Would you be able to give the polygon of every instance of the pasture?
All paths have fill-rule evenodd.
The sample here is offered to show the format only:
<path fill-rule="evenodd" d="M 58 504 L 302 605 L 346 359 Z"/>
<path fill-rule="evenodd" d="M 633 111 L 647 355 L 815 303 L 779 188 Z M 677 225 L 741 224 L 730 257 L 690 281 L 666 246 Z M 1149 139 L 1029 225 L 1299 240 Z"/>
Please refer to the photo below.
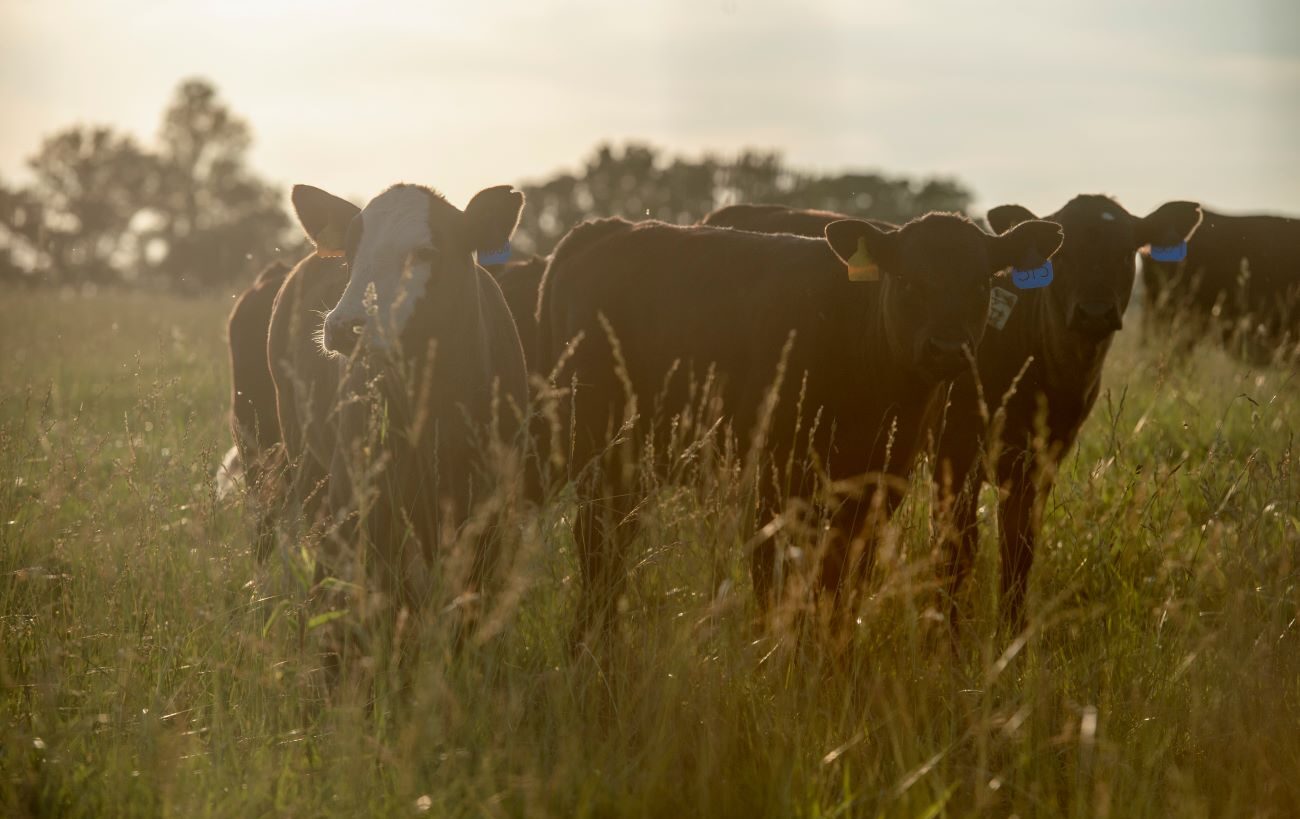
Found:
<path fill-rule="evenodd" d="M 744 536 L 726 463 L 664 493 L 647 513 L 619 634 L 607 659 L 571 654 L 567 642 L 578 580 L 562 496 L 539 516 L 519 519 L 520 552 L 490 640 L 454 653 L 436 611 L 398 630 L 419 649 L 406 669 L 369 657 L 367 684 L 325 689 L 315 641 L 324 619 L 306 604 L 310 557 L 285 548 L 262 568 L 254 565 L 252 529 L 237 498 L 217 499 L 212 473 L 230 442 L 228 367 L 223 327 L 230 302 L 132 294 L 86 298 L 7 290 L 0 337 L 0 814 L 7 816 L 1000 816 L 1300 816 L 1300 489 L 1294 435 L 1300 424 L 1300 388 L 1295 367 L 1252 367 L 1202 343 L 1189 351 L 1165 338 L 1144 349 L 1132 315 L 1107 362 L 1103 395 L 1057 480 L 1030 586 L 1028 631 L 1000 634 L 996 624 L 996 532 L 987 517 L 965 607 L 973 616 L 953 646 L 934 600 L 936 571 L 923 473 L 893 523 L 848 657 L 832 661 L 756 633 Z"/>

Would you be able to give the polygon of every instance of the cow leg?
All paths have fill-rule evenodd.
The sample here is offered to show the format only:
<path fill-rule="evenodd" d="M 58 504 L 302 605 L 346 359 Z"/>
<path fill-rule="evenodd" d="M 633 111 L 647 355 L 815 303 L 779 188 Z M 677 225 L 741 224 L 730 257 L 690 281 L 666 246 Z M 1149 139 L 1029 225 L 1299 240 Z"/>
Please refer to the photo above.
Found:
<path fill-rule="evenodd" d="M 287 467 L 286 454 L 282 444 L 275 444 L 263 452 L 256 474 L 256 503 L 259 509 L 257 529 L 257 559 L 259 563 L 265 561 L 276 546 L 278 525 L 283 517 L 290 490 L 290 476 L 286 474 Z"/>
<path fill-rule="evenodd" d="M 582 581 L 578 620 L 573 638 L 574 648 L 588 641 L 603 642 L 612 636 L 616 624 L 619 601 L 626 586 L 626 550 L 634 530 L 631 515 L 634 505 L 632 492 L 616 479 L 623 472 L 615 459 L 607 458 L 588 467 L 591 472 L 581 481 L 574 530 Z"/>
<path fill-rule="evenodd" d="M 864 589 L 874 565 L 880 530 L 887 524 L 902 498 L 901 492 L 885 487 L 867 488 L 860 499 L 846 499 L 833 514 L 828 539 L 821 550 L 818 583 L 820 591 L 819 618 L 826 629 L 834 650 L 844 649 L 852 639 L 852 629 Z"/>
<path fill-rule="evenodd" d="M 951 498 L 950 512 L 951 518 L 945 531 L 945 549 L 947 564 L 946 591 L 948 606 L 948 620 L 953 633 L 957 633 L 960 614 L 958 595 L 972 568 L 978 549 L 978 500 L 980 483 L 973 481 Z"/>
<path fill-rule="evenodd" d="M 750 572 L 756 600 L 759 608 L 759 619 L 762 624 L 767 623 L 769 615 L 781 598 L 782 592 L 779 581 L 778 562 L 781 558 L 775 533 L 762 539 L 753 549 L 750 556 Z M 765 484 L 760 499 L 759 526 L 766 526 L 777 516 L 779 509 L 779 501 L 776 497 L 776 490 Z"/>
<path fill-rule="evenodd" d="M 272 508 L 274 494 L 271 490 L 269 477 L 270 471 L 263 468 L 263 461 L 267 459 L 267 453 L 250 453 L 245 462 L 245 474 L 248 503 L 255 520 L 255 557 L 258 564 L 263 563 L 274 548 L 275 536 L 275 517 Z"/>
<path fill-rule="evenodd" d="M 1002 562 L 1000 611 L 1003 624 L 1018 633 L 1025 627 L 1024 604 L 1034 553 L 1037 534 L 1041 524 L 1042 502 L 1050 489 L 1050 483 L 1039 486 L 1035 476 L 1036 471 L 1025 462 L 1026 456 L 1021 456 L 999 481 L 1006 493 L 999 506 L 999 518 Z"/>
<path fill-rule="evenodd" d="M 956 634 L 960 609 L 958 594 L 971 570 L 978 548 L 978 499 L 983 480 L 976 468 L 976 462 L 983 445 L 981 438 L 961 438 L 950 429 L 945 436 L 936 463 L 934 477 L 934 507 L 933 516 L 945 565 L 943 579 L 950 628 Z"/>

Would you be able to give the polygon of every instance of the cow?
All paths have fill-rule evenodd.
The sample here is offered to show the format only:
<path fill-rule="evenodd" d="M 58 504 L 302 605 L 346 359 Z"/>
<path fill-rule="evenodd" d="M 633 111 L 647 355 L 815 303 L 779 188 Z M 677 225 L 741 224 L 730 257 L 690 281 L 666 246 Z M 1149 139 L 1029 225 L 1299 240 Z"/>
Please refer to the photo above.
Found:
<path fill-rule="evenodd" d="M 1194 336 L 1205 330 L 1227 342 L 1240 330 L 1263 352 L 1270 354 L 1288 340 L 1294 344 L 1300 335 L 1300 219 L 1268 215 L 1231 216 L 1207 210 L 1196 234 L 1183 248 L 1176 243 L 1146 249 L 1142 256 L 1145 313 L 1144 330 L 1159 331 L 1178 318 L 1194 317 Z"/>
<path fill-rule="evenodd" d="M 228 320 L 228 337 L 230 352 L 232 395 L 231 427 L 236 450 L 249 497 L 254 507 L 257 522 L 256 555 L 260 561 L 268 553 L 274 540 L 273 519 L 275 471 L 281 440 L 276 404 L 276 394 L 266 356 L 268 328 L 274 300 L 289 271 L 287 266 L 277 260 L 263 269 L 248 288 L 237 298 Z M 229 476 L 234 466 L 233 462 L 223 465 L 223 471 Z"/>
<path fill-rule="evenodd" d="M 990 450 L 996 457 L 996 481 L 1005 494 L 999 505 L 1002 540 L 1002 609 L 1005 622 L 1018 627 L 1023 622 L 1023 599 L 1042 511 L 1057 466 L 1076 438 L 1099 392 L 1102 364 L 1129 302 L 1134 280 L 1134 255 L 1143 245 L 1171 246 L 1191 237 L 1201 219 L 1198 205 L 1188 202 L 1169 202 L 1142 219 L 1132 215 L 1109 197 L 1085 194 L 1045 218 L 1064 227 L 1064 243 L 1053 260 L 1053 280 L 1047 288 L 1018 289 L 999 284 L 990 323 L 994 326 L 979 346 L 976 373 L 965 372 L 954 381 L 946 411 L 931 418 L 938 444 L 933 475 L 937 486 L 936 515 L 952 515 L 944 538 L 948 561 L 949 622 L 958 624 L 957 592 L 969 570 L 978 542 L 978 494 L 986 475 L 979 469 L 981 456 Z M 735 227 L 809 234 L 842 215 L 820 211 L 790 211 L 788 220 L 765 206 L 737 206 L 720 210 Z M 1020 206 L 1001 206 L 988 213 L 989 224 L 1000 234 L 1037 217 Z M 1011 390 L 1014 381 L 1016 388 L 1007 401 L 998 441 L 988 441 L 986 402 L 998 402 Z M 1045 411 L 1046 428 L 1039 428 L 1040 411 Z M 1045 430 L 1044 447 L 1035 443 Z"/>
<path fill-rule="evenodd" d="M 1002 236 L 990 236 L 960 215 L 932 213 L 892 231 L 854 219 L 827 224 L 823 239 L 756 233 L 725 228 L 605 219 L 578 225 L 557 246 L 544 277 L 539 311 L 541 345 L 556 373 L 555 388 L 577 384 L 565 407 L 571 470 L 581 502 L 574 525 L 583 585 L 576 638 L 608 633 L 614 625 L 615 602 L 624 579 L 623 552 L 638 494 L 626 460 L 647 436 L 663 435 L 693 398 L 689 376 L 709 374 L 716 387 L 719 414 L 742 441 L 755 440 L 766 465 L 794 464 L 794 475 L 807 476 L 820 467 L 831 481 L 862 484 L 834 510 L 816 581 L 832 633 L 839 633 L 871 556 L 873 529 L 897 507 L 926 418 L 944 383 L 962 371 L 984 332 L 994 274 L 1012 265 L 1041 265 L 1060 245 L 1060 226 L 1032 220 Z M 762 617 L 779 601 L 777 549 L 770 536 L 754 552 L 750 568 Z M 785 490 L 760 479 L 760 520 L 776 515 Z M 638 437 L 631 447 L 609 446 L 609 433 L 629 422 Z M 794 480 L 789 495 L 813 498 L 816 479 Z M 653 400 L 657 411 L 637 413 L 635 402 Z M 594 504 L 603 481 L 608 493 Z"/>
<path fill-rule="evenodd" d="M 377 196 L 349 221 L 345 231 L 324 230 L 313 236 L 318 253 L 343 254 L 350 275 L 338 302 L 325 316 L 322 343 L 345 366 L 338 441 L 330 471 L 331 499 L 347 494 L 355 525 L 347 532 L 369 545 L 376 582 L 398 606 L 416 611 L 427 603 L 436 586 L 431 571 L 435 559 L 464 534 L 477 544 L 464 593 L 477 590 L 490 567 L 493 526 L 467 527 L 472 515 L 490 515 L 510 486 L 513 450 L 527 404 L 526 370 L 518 333 L 499 286 L 475 261 L 475 253 L 502 247 L 516 228 L 524 196 L 504 185 L 476 193 L 462 212 L 428 187 L 399 183 Z M 299 209 L 304 226 L 330 220 L 305 199 Z"/>
<path fill-rule="evenodd" d="M 1132 215 L 1110 197 L 1081 194 L 1046 218 L 1063 225 L 1065 242 L 1053 262 L 1053 276 L 1048 286 L 999 293 L 1002 310 L 990 316 L 995 327 L 987 332 L 978 352 L 977 372 L 955 380 L 933 472 L 938 488 L 938 508 L 952 514 L 947 532 L 949 617 L 955 627 L 959 616 L 957 594 L 972 565 L 978 542 L 978 494 L 985 480 L 994 480 L 1001 494 L 998 509 L 1001 550 L 1001 622 L 1016 631 L 1024 627 L 1024 600 L 1045 504 L 1061 461 L 1072 447 L 1099 394 L 1104 361 L 1127 308 L 1135 278 L 1134 254 L 1145 245 L 1168 246 L 1189 239 L 1202 219 L 1196 202 L 1168 201 L 1144 217 Z M 1039 217 L 1019 205 L 993 207 L 986 217 L 994 230 L 1002 234 Z M 981 466 L 989 454 L 992 476 Z M 997 412 L 989 420 L 986 405 Z M 992 439 L 989 422 L 999 433 Z"/>
<path fill-rule="evenodd" d="M 337 421 L 341 366 L 322 348 L 323 315 L 336 304 L 348 281 L 348 270 L 341 251 L 333 250 L 360 209 L 355 205 L 312 186 L 298 185 L 292 189 L 291 202 L 308 238 L 316 248 L 290 271 L 277 294 L 271 315 L 265 352 L 275 389 L 277 413 L 287 466 L 285 497 L 297 509 L 307 530 L 327 523 L 328 477 L 337 442 Z"/>

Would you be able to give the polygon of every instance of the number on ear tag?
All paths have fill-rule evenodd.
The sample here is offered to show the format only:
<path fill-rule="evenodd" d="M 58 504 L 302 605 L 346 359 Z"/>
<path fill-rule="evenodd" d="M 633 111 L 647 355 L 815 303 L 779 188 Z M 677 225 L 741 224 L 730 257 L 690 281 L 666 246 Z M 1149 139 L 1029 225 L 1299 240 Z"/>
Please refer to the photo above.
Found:
<path fill-rule="evenodd" d="M 494 251 L 478 251 L 477 258 L 478 264 L 483 265 L 497 265 L 504 264 L 510 260 L 511 254 L 511 248 L 508 241 L 504 246 Z"/>
<path fill-rule="evenodd" d="M 991 289 L 988 325 L 999 330 L 1003 329 L 1010 316 L 1019 297 L 1014 293 L 1001 287 L 995 287 Z"/>
<path fill-rule="evenodd" d="M 880 277 L 880 272 L 878 267 L 871 258 L 866 248 L 865 238 L 859 236 L 857 249 L 847 262 L 848 276 L 851 281 L 878 281 Z"/>
<path fill-rule="evenodd" d="M 1012 268 L 1012 280 L 1016 287 L 1023 290 L 1040 288 L 1048 285 L 1053 281 L 1054 273 L 1052 262 L 1049 258 L 1042 266 L 1030 269 L 1024 269 Z"/>
<path fill-rule="evenodd" d="M 1174 245 L 1164 246 L 1158 246 L 1152 245 L 1150 248 L 1150 256 L 1153 260 L 1161 262 L 1178 262 L 1182 261 L 1186 258 L 1187 250 L 1187 243 L 1184 241 Z"/>

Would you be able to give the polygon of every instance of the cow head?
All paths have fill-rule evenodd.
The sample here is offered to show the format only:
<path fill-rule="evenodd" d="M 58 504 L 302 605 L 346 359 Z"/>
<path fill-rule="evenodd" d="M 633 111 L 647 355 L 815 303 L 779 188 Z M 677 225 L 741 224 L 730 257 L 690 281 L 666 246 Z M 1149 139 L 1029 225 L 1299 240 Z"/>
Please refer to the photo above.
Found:
<path fill-rule="evenodd" d="M 1077 197 L 1048 218 L 1064 227 L 1064 244 L 1054 260 L 1055 277 L 1044 293 L 1052 326 L 1063 328 L 1084 342 L 1103 342 L 1122 327 L 1122 318 L 1131 297 L 1135 274 L 1135 252 L 1144 245 L 1176 245 L 1188 239 L 1202 220 L 1199 206 L 1190 202 L 1168 202 L 1143 218 L 1135 217 L 1113 200 L 1105 196 L 1087 195 Z M 991 226 L 1000 233 L 1038 217 L 1018 204 L 993 208 L 987 215 Z"/>
<path fill-rule="evenodd" d="M 337 305 L 325 317 L 323 343 L 327 352 L 349 355 L 362 337 L 372 350 L 386 350 L 396 345 L 416 308 L 433 280 L 447 276 L 474 274 L 476 252 L 496 250 L 506 244 L 519 220 L 524 195 L 505 186 L 488 188 L 475 195 L 463 211 L 449 204 L 442 196 L 423 186 L 398 184 L 373 199 L 347 223 L 346 231 L 323 252 L 345 256 L 350 279 Z M 322 244 L 313 237 L 321 254 Z"/>
<path fill-rule="evenodd" d="M 841 220 L 827 225 L 824 233 L 833 251 L 854 271 L 867 259 L 881 277 L 881 307 L 885 330 L 892 351 L 927 378 L 940 382 L 968 367 L 988 320 L 990 289 L 994 276 L 1010 266 L 1040 265 L 1053 255 L 1061 243 L 1061 228 L 1054 223 L 1032 220 L 1001 236 L 990 236 L 961 215 L 931 213 L 896 229 L 857 220 Z"/>

